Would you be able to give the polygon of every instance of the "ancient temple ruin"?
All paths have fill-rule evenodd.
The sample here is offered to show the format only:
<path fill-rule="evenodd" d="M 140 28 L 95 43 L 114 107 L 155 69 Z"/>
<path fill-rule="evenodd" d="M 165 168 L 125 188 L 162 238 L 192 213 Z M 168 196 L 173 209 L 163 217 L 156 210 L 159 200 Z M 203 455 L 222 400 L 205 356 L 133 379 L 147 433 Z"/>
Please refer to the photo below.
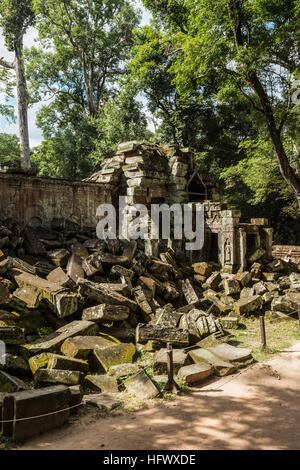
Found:
<path fill-rule="evenodd" d="M 194 252 L 189 254 L 192 261 L 214 261 L 230 272 L 245 270 L 248 264 L 254 262 L 263 255 L 271 259 L 272 251 L 273 229 L 269 227 L 267 219 L 251 219 L 250 223 L 241 223 L 241 212 L 237 210 L 229 210 L 221 200 L 219 192 L 199 171 L 193 151 L 189 148 L 180 148 L 174 145 L 162 146 L 155 144 L 135 141 L 121 144 L 118 148 L 117 155 L 104 161 L 100 170 L 85 181 L 92 182 L 105 186 L 106 201 L 118 205 L 119 196 L 126 196 L 127 205 L 142 204 L 148 206 L 165 203 L 171 205 L 176 203 L 193 205 L 203 202 L 205 210 L 205 243 L 201 252 Z M 181 245 L 169 239 L 169 246 L 175 249 L 183 249 L 181 240 Z M 151 255 L 155 255 L 155 243 L 151 243 Z"/>

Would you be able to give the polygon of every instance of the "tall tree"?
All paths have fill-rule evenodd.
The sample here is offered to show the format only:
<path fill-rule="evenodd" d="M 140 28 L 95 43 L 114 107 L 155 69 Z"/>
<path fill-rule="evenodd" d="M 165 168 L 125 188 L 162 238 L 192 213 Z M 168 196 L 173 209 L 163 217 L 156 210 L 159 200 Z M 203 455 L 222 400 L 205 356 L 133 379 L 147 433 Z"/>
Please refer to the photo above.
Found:
<path fill-rule="evenodd" d="M 220 0 L 187 0 L 183 2 L 179 0 L 144 0 L 145 6 L 151 8 L 157 17 L 164 18 L 168 12 L 169 36 L 176 57 L 169 71 L 175 76 L 176 85 L 182 94 L 186 93 L 197 84 L 199 90 L 209 76 L 216 78 L 218 89 L 216 99 L 223 100 L 237 91 L 248 100 L 254 113 L 261 114 L 269 135 L 281 174 L 294 193 L 300 208 L 300 179 L 297 166 L 298 150 L 295 158 L 290 158 L 285 143 L 291 131 L 291 123 L 299 112 L 299 106 L 292 98 L 292 84 L 300 75 L 300 31 L 299 27 L 300 7 L 298 0 Z M 180 19 L 176 12 L 180 11 Z"/>
<path fill-rule="evenodd" d="M 34 17 L 31 0 L 1 0 L 0 5 L 0 25 L 3 29 L 3 32 L 7 49 L 15 54 L 15 58 L 13 62 L 6 61 L 3 57 L 0 60 L 0 65 L 7 69 L 15 71 L 17 92 L 18 112 L 21 158 L 21 166 L 25 168 L 30 168 L 30 149 L 28 123 L 28 96 L 23 57 L 23 39 L 27 30 L 33 23 Z"/>
<path fill-rule="evenodd" d="M 65 107 L 76 106 L 80 108 L 83 115 L 94 118 L 99 116 L 103 104 L 107 95 L 111 93 L 124 69 L 124 63 L 127 58 L 132 42 L 132 31 L 137 25 L 139 21 L 139 16 L 129 0 L 33 0 L 35 11 L 37 15 L 37 26 L 41 41 L 39 49 L 31 49 L 31 64 L 29 69 L 32 89 L 35 90 L 37 99 L 42 97 L 46 99 L 52 97 L 56 102 L 65 103 Z"/>

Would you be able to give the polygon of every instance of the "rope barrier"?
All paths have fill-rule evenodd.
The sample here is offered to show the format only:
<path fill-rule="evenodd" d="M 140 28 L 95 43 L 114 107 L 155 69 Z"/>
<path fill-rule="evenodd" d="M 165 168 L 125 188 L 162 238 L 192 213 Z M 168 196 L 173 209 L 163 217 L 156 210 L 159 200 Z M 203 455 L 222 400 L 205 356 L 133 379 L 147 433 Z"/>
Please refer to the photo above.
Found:
<path fill-rule="evenodd" d="M 40 418 L 56 414 L 60 413 L 73 409 L 82 405 L 83 403 L 81 402 L 80 404 L 74 405 L 71 407 L 49 413 L 34 416 L 30 417 L 13 419 L 14 420 L 4 420 L 0 421 L 0 424 L 9 423 L 13 423 L 19 421 L 23 421 Z"/>

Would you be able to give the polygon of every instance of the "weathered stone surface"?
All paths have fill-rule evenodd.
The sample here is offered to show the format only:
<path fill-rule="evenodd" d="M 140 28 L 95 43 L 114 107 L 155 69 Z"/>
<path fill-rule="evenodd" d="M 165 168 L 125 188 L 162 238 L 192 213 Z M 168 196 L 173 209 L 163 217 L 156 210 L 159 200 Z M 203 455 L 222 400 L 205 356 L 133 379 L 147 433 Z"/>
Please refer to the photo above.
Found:
<path fill-rule="evenodd" d="M 242 298 L 234 304 L 234 308 L 236 313 L 239 315 L 243 315 L 254 314 L 258 312 L 260 308 L 263 304 L 263 300 L 261 296 L 257 295 L 254 295 L 256 296 L 246 298 Z"/>
<path fill-rule="evenodd" d="M 138 372 L 140 368 L 138 364 L 136 363 L 125 363 L 123 364 L 115 365 L 110 367 L 108 371 L 108 375 L 113 376 L 118 379 L 124 377 L 131 375 Z"/>
<path fill-rule="evenodd" d="M 119 255 L 114 255 L 110 253 L 99 252 L 97 255 L 100 262 L 103 263 L 114 265 L 121 265 L 125 264 L 125 265 L 129 263 L 129 260 L 127 256 L 126 255 L 122 255 L 118 256 Z"/>
<path fill-rule="evenodd" d="M 279 259 L 274 259 L 267 265 L 268 269 L 272 272 L 280 272 L 285 270 L 285 266 L 283 261 Z"/>
<path fill-rule="evenodd" d="M 167 349 L 164 348 L 159 351 L 156 354 L 153 367 L 154 367 L 155 372 L 162 374 L 166 374 L 168 370 L 167 366 L 168 362 L 168 358 Z M 178 370 L 189 362 L 188 358 L 188 354 L 183 351 L 185 350 L 177 349 L 173 349 L 173 366 L 175 374 Z"/>
<path fill-rule="evenodd" d="M 215 346 L 207 348 L 211 352 L 220 357 L 224 360 L 236 363 L 242 363 L 252 358 L 251 349 L 235 347 L 227 343 L 222 343 Z"/>
<path fill-rule="evenodd" d="M 245 287 L 250 284 L 250 283 L 252 280 L 252 273 L 245 271 L 246 272 L 239 273 L 235 276 L 236 278 L 240 283 L 243 287 Z"/>
<path fill-rule="evenodd" d="M 84 376 L 82 372 L 65 370 L 51 369 L 44 369 L 40 368 L 35 372 L 34 378 L 35 384 L 45 384 L 54 383 L 68 385 L 79 385 L 82 381 Z"/>
<path fill-rule="evenodd" d="M 2 369 L 6 372 L 16 375 L 20 374 L 21 375 L 27 374 L 30 370 L 28 363 L 24 358 L 15 354 L 7 353 L 1 357 L 1 353 L 0 356 L 0 369 Z M 4 364 L 3 367 L 1 364 Z"/>
<path fill-rule="evenodd" d="M 139 286 L 134 289 L 134 297 L 136 302 L 143 312 L 149 315 L 152 313 L 152 308 L 148 301 L 146 296 L 141 286 Z"/>
<path fill-rule="evenodd" d="M 98 392 L 118 392 L 118 386 L 116 378 L 110 376 L 104 375 L 90 375 L 90 374 L 85 377 L 84 381 L 84 385 L 87 389 Z"/>
<path fill-rule="evenodd" d="M 68 409 L 70 401 L 70 392 L 68 387 L 61 385 L 44 388 L 41 390 L 35 390 L 19 392 L 13 394 L 14 405 L 13 406 L 14 414 L 11 418 L 15 418 L 12 428 L 12 438 L 16 441 L 23 441 L 32 437 L 51 430 L 61 426 L 68 420 L 70 413 Z"/>
<path fill-rule="evenodd" d="M 230 295 L 239 294 L 240 292 L 240 286 L 239 282 L 235 279 L 225 279 L 224 284 L 225 293 L 226 295 Z"/>
<path fill-rule="evenodd" d="M 84 278 L 85 274 L 85 273 L 82 267 L 82 258 L 81 258 L 75 254 L 72 254 L 68 261 L 67 268 L 67 275 L 76 283 L 77 283 L 79 279 Z"/>
<path fill-rule="evenodd" d="M 3 305 L 8 303 L 9 301 L 10 293 L 8 287 L 2 282 L 0 282 L 0 304 Z"/>
<path fill-rule="evenodd" d="M 36 374 L 34 373 L 40 368 L 47 367 L 48 362 L 51 354 L 49 353 L 44 353 L 31 357 L 28 361 L 32 374 Z"/>
<path fill-rule="evenodd" d="M 112 345 L 116 344 L 117 340 L 113 340 L 113 339 L 109 337 L 97 336 L 74 336 L 76 337 L 69 338 L 64 341 L 61 347 L 61 351 L 65 356 L 69 357 L 73 357 L 79 359 L 87 359 L 95 348 L 105 348 Z"/>
<path fill-rule="evenodd" d="M 85 273 L 88 277 L 93 275 L 97 273 L 103 273 L 103 269 L 102 264 L 97 253 L 95 253 L 84 259 L 82 263 L 82 267 Z"/>
<path fill-rule="evenodd" d="M 277 275 L 276 273 L 262 272 L 262 279 L 266 281 L 270 281 L 271 282 L 276 280 L 277 279 Z"/>
<path fill-rule="evenodd" d="M 34 309 L 38 307 L 40 302 L 40 294 L 37 289 L 28 287 L 22 287 L 24 288 L 19 288 L 14 291 L 13 296 L 13 300 L 19 301 L 21 303 L 19 304 L 24 304 L 27 308 Z"/>
<path fill-rule="evenodd" d="M 175 311 L 171 304 L 167 304 L 164 308 L 158 309 L 156 312 L 156 322 L 155 322 L 157 326 L 176 327 L 178 324 L 182 315 Z"/>
<path fill-rule="evenodd" d="M 292 273 L 289 277 L 289 278 L 291 282 L 291 288 L 296 289 L 300 289 L 300 273 Z"/>
<path fill-rule="evenodd" d="M 199 382 L 204 380 L 214 373 L 214 367 L 206 361 L 200 361 L 195 364 L 188 365 L 180 368 L 177 375 L 178 379 L 187 384 Z"/>
<path fill-rule="evenodd" d="M 251 254 L 248 258 L 249 263 L 253 263 L 259 260 L 265 256 L 266 254 L 266 250 L 262 249 L 263 248 L 259 248 L 255 250 L 253 254 Z"/>
<path fill-rule="evenodd" d="M 80 292 L 82 295 L 90 297 L 100 303 L 111 305 L 122 305 L 126 307 L 130 308 L 130 310 L 136 311 L 138 307 L 135 302 L 110 289 L 101 287 L 97 284 L 90 281 L 85 280 L 81 279 L 78 283 L 80 287 Z"/>
<path fill-rule="evenodd" d="M 47 368 L 50 369 L 68 370 L 73 371 L 77 371 L 82 372 L 86 374 L 88 372 L 89 366 L 87 362 L 83 360 L 72 358 L 67 358 L 69 357 L 54 354 L 50 354 L 50 356 L 47 364 Z"/>
<path fill-rule="evenodd" d="M 82 389 L 81 385 L 74 385 L 68 387 L 70 392 L 70 399 L 69 404 L 70 410 L 70 414 L 74 414 L 78 411 L 82 404 L 82 400 L 83 396 Z"/>
<path fill-rule="evenodd" d="M 160 393 L 159 390 L 149 377 L 144 370 L 140 370 L 139 372 L 130 377 L 124 381 L 124 383 L 126 390 L 129 394 L 134 396 L 142 400 L 146 400 L 154 398 Z"/>
<path fill-rule="evenodd" d="M 215 272 L 206 280 L 205 285 L 205 287 L 207 287 L 213 290 L 213 291 L 217 290 L 221 281 L 222 280 L 221 275 L 219 272 Z"/>
<path fill-rule="evenodd" d="M 0 392 L 5 393 L 11 393 L 20 391 L 25 390 L 27 390 L 31 387 L 20 379 L 9 374 L 3 371 L 0 371 Z"/>
<path fill-rule="evenodd" d="M 26 273 L 22 273 L 15 276 L 15 280 L 20 288 L 25 287 L 33 288 L 40 292 L 41 298 L 45 299 L 56 314 L 60 317 L 64 317 L 72 314 L 78 310 L 79 306 L 79 298 L 78 294 L 65 291 L 59 284 L 55 284 L 48 281 L 42 278 Z"/>
<path fill-rule="evenodd" d="M 98 333 L 98 327 L 95 323 L 86 321 L 74 321 L 60 328 L 55 332 L 30 344 L 26 345 L 26 347 L 31 353 L 38 354 L 44 352 L 59 352 L 59 350 L 64 341 L 69 338 L 80 335 L 85 336 L 92 336 Z"/>
<path fill-rule="evenodd" d="M 127 319 L 129 316 L 130 310 L 128 307 L 119 305 L 114 305 L 100 304 L 100 305 L 93 307 L 88 308 L 83 310 L 82 319 L 85 320 L 98 322 L 96 321 L 119 321 Z"/>
<path fill-rule="evenodd" d="M 65 249 L 58 249 L 48 253 L 48 256 L 50 260 L 57 266 L 59 266 L 64 267 L 67 263 L 70 256 L 70 253 Z"/>
<path fill-rule="evenodd" d="M 204 262 L 199 262 L 201 263 L 196 263 L 192 265 L 196 274 L 203 276 L 206 278 L 212 275 L 212 269 L 211 267 L 208 263 Z"/>
<path fill-rule="evenodd" d="M 74 281 L 65 273 L 61 267 L 57 267 L 57 268 L 51 271 L 47 276 L 47 280 L 52 283 L 54 283 L 66 288 L 73 288 L 74 286 Z"/>
<path fill-rule="evenodd" d="M 288 314 L 289 313 L 297 312 L 298 310 L 298 306 L 300 303 L 300 293 L 289 293 L 281 297 L 275 298 L 274 298 L 272 302 L 271 307 L 273 311 L 277 311 Z"/>
<path fill-rule="evenodd" d="M 255 294 L 255 292 L 253 287 L 249 288 L 251 287 L 244 287 L 241 291 L 240 296 L 241 300 L 242 298 L 246 298 L 253 297 Z"/>
<path fill-rule="evenodd" d="M 209 290 L 204 292 L 204 297 L 208 300 L 213 303 L 213 304 L 217 309 L 215 313 L 219 315 L 220 314 L 225 314 L 230 312 L 232 310 L 231 309 L 230 305 L 224 303 L 212 290 Z"/>
<path fill-rule="evenodd" d="M 177 344 L 189 344 L 189 336 L 188 331 L 176 328 L 164 327 L 153 325 L 139 324 L 136 330 L 136 343 L 144 343 L 150 340 L 158 340 L 164 342 L 169 342 Z"/>
<path fill-rule="evenodd" d="M 224 360 L 220 357 L 210 351 L 206 349 L 200 348 L 202 349 L 196 349 L 189 352 L 191 359 L 196 363 L 205 361 L 213 366 L 215 370 L 215 373 L 219 376 L 223 376 L 228 375 L 232 373 L 236 370 L 235 366 L 228 361 Z"/>
<path fill-rule="evenodd" d="M 231 316 L 233 317 L 225 317 L 220 319 L 221 325 L 222 323 L 223 328 L 227 329 L 231 329 L 238 328 L 240 319 L 238 318 L 240 317 L 235 317 Z"/>
<path fill-rule="evenodd" d="M 188 304 L 196 303 L 200 300 L 199 299 L 189 279 L 187 279 L 183 281 L 181 287 L 184 295 Z"/>
<path fill-rule="evenodd" d="M 0 328 L 0 341 L 2 341 L 7 345 L 18 345 L 26 343 L 25 342 L 24 330 L 19 327 L 15 326 L 3 326 L 1 327 Z"/>
<path fill-rule="evenodd" d="M 119 398 L 109 394 L 100 393 L 102 394 L 98 394 L 88 395 L 85 399 L 85 403 L 94 406 L 98 407 L 100 410 L 108 412 L 116 408 L 121 405 L 122 401 Z"/>
<path fill-rule="evenodd" d="M 266 291 L 267 293 L 267 289 L 264 283 L 262 282 L 258 282 L 253 285 L 254 291 L 256 295 L 263 295 Z"/>
<path fill-rule="evenodd" d="M 129 363 L 133 360 L 136 350 L 135 346 L 131 343 L 121 343 L 101 349 L 96 347 L 93 353 L 93 358 L 95 363 L 99 363 L 99 367 L 104 369 L 107 372 L 111 366 L 112 366 L 124 363 Z"/>

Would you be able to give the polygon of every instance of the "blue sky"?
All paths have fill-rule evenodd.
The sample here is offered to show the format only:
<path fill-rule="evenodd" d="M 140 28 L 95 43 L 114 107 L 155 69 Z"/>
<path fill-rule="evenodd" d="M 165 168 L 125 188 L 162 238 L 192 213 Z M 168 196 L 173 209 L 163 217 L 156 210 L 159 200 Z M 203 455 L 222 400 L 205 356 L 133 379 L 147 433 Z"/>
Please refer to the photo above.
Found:
<path fill-rule="evenodd" d="M 42 140 L 42 134 L 40 129 L 38 129 L 35 123 L 36 119 L 36 114 L 43 104 L 42 102 L 32 106 L 29 110 L 29 127 L 30 143 L 31 147 L 38 145 Z M 18 134 L 18 122 L 14 123 L 8 122 L 7 118 L 0 117 L 0 132 L 5 132 L 11 134 Z M 8 60 L 12 61 L 14 57 L 13 53 L 9 53 L 5 47 L 3 38 L 2 34 L 2 30 L 0 27 L 0 56 Z M 34 43 L 35 39 L 37 35 L 36 31 L 32 28 L 30 28 L 27 33 L 24 39 L 24 43 L 25 47 L 31 47 Z M 150 15 L 142 6 L 140 0 L 136 0 L 136 2 L 143 12 L 142 25 L 148 24 L 150 19 Z M 5 104 L 5 97 L 0 91 L 0 104 Z M 14 105 L 16 110 L 16 99 L 11 99 L 8 104 Z"/>

